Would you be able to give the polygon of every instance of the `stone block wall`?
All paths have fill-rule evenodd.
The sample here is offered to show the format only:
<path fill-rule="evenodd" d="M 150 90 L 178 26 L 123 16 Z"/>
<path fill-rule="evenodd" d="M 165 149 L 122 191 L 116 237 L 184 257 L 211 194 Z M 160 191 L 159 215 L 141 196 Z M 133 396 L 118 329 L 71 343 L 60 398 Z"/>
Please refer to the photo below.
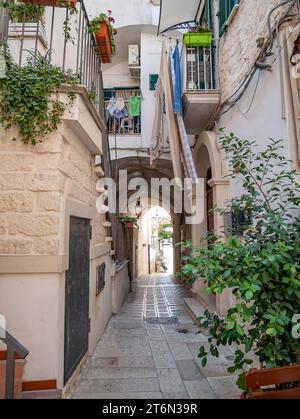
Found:
<path fill-rule="evenodd" d="M 220 86 L 222 94 L 222 101 L 224 101 L 234 93 L 241 83 L 249 73 L 259 55 L 260 51 L 257 47 L 256 40 L 261 37 L 267 38 L 268 32 L 267 17 L 272 8 L 281 2 L 278 0 L 241 0 L 237 12 L 229 26 L 227 31 L 220 40 L 219 61 L 219 68 Z M 286 9 L 287 5 L 277 10 L 273 15 L 273 23 Z"/>
<path fill-rule="evenodd" d="M 96 184 L 98 177 L 94 172 L 94 157 L 73 133 L 61 126 L 61 130 L 47 137 L 43 142 L 36 146 L 24 145 L 20 140 L 12 141 L 14 135 L 13 131 L 6 132 L 0 127 L 0 255 L 57 255 L 63 253 L 63 242 L 64 204 L 66 199 L 70 199 L 94 209 L 97 197 Z M 94 244 L 105 243 L 105 230 L 102 225 L 105 219 L 103 215 L 95 214 L 94 223 L 95 235 Z"/>

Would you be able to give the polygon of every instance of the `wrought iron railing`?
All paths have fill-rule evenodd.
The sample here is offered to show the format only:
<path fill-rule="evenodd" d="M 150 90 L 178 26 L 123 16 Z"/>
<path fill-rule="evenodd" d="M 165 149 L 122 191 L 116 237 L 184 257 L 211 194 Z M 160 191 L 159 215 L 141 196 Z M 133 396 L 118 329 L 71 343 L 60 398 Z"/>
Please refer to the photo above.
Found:
<path fill-rule="evenodd" d="M 70 12 L 69 8 L 55 7 L 46 7 L 44 17 L 34 22 L 21 21 L 5 23 L 4 13 L 6 9 L 1 9 L 0 19 L 3 23 L 0 38 L 6 41 L 13 59 L 20 65 L 24 64 L 29 54 L 34 56 L 38 53 L 44 55 L 48 54 L 50 63 L 57 65 L 64 70 L 70 70 L 78 75 L 79 83 L 86 87 L 90 98 L 94 104 L 99 114 L 103 117 L 104 113 L 104 108 L 103 85 L 101 67 L 101 61 L 99 52 L 95 37 L 89 30 L 90 26 L 88 15 L 83 0 L 78 0 L 76 7 L 76 12 Z"/>
<path fill-rule="evenodd" d="M 131 117 L 133 116 L 115 116 L 107 115 L 107 125 L 108 133 L 111 135 L 117 134 L 118 135 L 141 135 L 141 116 Z M 128 102 L 124 104 L 126 108 L 128 105 Z"/>
<path fill-rule="evenodd" d="M 141 97 L 140 89 L 114 89 L 112 90 L 106 90 L 106 95 L 110 95 L 110 99 L 105 101 L 105 105 L 107 126 L 108 133 L 112 135 L 141 135 L 141 115 L 134 116 L 130 115 L 130 97 Z"/>
<path fill-rule="evenodd" d="M 218 87 L 216 72 L 216 47 L 217 46 L 213 45 L 209 47 L 190 47 L 186 49 L 186 91 L 195 91 L 216 90 Z"/>
<path fill-rule="evenodd" d="M 5 399 L 14 399 L 15 370 L 16 355 L 23 359 L 24 359 L 28 356 L 29 352 L 26 348 L 22 345 L 11 335 L 6 331 L 4 331 L 0 326 L 0 340 L 5 344 L 7 348 L 6 370 Z"/>

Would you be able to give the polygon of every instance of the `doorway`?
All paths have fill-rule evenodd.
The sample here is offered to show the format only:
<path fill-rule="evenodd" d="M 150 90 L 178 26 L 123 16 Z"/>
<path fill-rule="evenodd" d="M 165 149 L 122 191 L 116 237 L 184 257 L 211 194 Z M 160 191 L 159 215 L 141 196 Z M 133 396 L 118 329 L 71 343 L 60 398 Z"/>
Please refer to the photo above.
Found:
<path fill-rule="evenodd" d="M 64 384 L 66 384 L 79 364 L 81 360 L 88 350 L 89 324 L 89 275 L 90 253 L 90 220 L 74 217 L 70 217 L 70 224 L 69 249 L 69 269 L 66 273 L 65 296 L 65 329 L 64 364 Z"/>
<path fill-rule="evenodd" d="M 173 274 L 174 270 L 174 239 L 173 222 L 169 213 L 161 207 L 157 206 L 153 206 L 144 213 L 141 218 L 138 239 L 138 276 L 156 273 L 164 273 Z"/>

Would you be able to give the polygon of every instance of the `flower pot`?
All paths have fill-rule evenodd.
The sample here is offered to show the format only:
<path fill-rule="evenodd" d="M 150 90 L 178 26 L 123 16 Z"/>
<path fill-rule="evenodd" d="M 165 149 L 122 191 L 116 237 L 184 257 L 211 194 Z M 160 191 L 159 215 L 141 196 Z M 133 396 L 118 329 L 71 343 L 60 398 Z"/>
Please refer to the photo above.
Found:
<path fill-rule="evenodd" d="M 96 34 L 96 39 L 100 54 L 102 63 L 106 64 L 111 63 L 113 51 L 112 50 L 111 42 L 109 30 L 107 23 L 102 23 L 101 22 L 100 27 L 98 34 Z"/>
<path fill-rule="evenodd" d="M 60 0 L 22 0 L 23 3 L 41 5 L 55 7 L 66 7 L 68 4 L 68 0 L 64 1 Z M 76 6 L 77 0 L 70 0 L 69 4 L 70 3 L 74 8 Z"/>
<path fill-rule="evenodd" d="M 211 46 L 212 42 L 212 38 L 213 36 L 212 32 L 208 31 L 206 32 L 196 32 L 186 33 L 184 36 L 184 45 L 187 47 L 207 47 Z"/>
<path fill-rule="evenodd" d="M 24 370 L 26 362 L 26 360 L 20 359 L 16 359 L 15 362 L 15 372 L 14 393 L 14 398 L 16 399 L 20 398 L 22 391 L 22 382 Z M 0 363 L 0 399 L 4 399 L 5 397 L 6 381 L 6 360 L 1 360 Z"/>
<path fill-rule="evenodd" d="M 125 224 L 125 228 L 129 229 L 133 229 L 134 225 L 134 223 L 132 222 L 126 222 Z"/>

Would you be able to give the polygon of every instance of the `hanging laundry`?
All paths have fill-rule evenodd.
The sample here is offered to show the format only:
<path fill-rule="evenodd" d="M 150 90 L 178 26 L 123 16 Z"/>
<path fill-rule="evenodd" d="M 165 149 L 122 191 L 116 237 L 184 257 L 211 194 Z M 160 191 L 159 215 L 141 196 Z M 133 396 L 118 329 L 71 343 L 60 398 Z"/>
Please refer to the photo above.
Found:
<path fill-rule="evenodd" d="M 174 53 L 172 56 L 173 60 L 173 63 L 171 63 L 171 50 L 169 56 L 169 64 L 173 85 L 173 110 L 177 120 L 177 127 L 181 145 L 181 149 L 183 156 L 183 164 L 186 177 L 187 176 L 191 179 L 193 184 L 198 184 L 198 178 L 193 157 L 190 146 L 189 141 L 184 122 L 182 115 L 182 101 L 181 80 L 180 57 L 178 43 L 177 44 Z"/>
<path fill-rule="evenodd" d="M 125 107 L 125 103 L 124 98 L 120 97 L 117 100 L 117 101 L 116 105 L 119 111 L 122 111 Z"/>
<path fill-rule="evenodd" d="M 141 115 L 141 97 L 139 96 L 131 96 L 129 102 L 129 115 L 133 117 L 137 117 Z"/>
<path fill-rule="evenodd" d="M 178 114 L 182 115 L 183 111 L 182 102 L 182 81 L 181 74 L 180 57 L 178 44 L 177 42 L 173 56 L 174 74 L 175 78 L 174 85 L 174 98 L 173 109 L 176 114 Z"/>
<path fill-rule="evenodd" d="M 161 81 L 159 77 L 156 86 L 156 92 L 155 94 L 156 98 L 156 102 L 154 122 L 151 140 L 150 149 L 150 164 L 153 165 L 156 163 L 162 153 L 164 140 L 163 128 L 164 98 L 164 94 Z"/>
<path fill-rule="evenodd" d="M 168 135 L 173 168 L 174 176 L 175 180 L 179 179 L 179 186 L 183 177 L 181 161 L 181 153 L 179 141 L 179 134 L 177 129 L 175 116 L 172 107 L 173 92 L 172 85 L 168 63 L 167 56 L 166 44 L 164 41 L 162 49 L 161 61 L 160 78 L 165 97 L 165 102 L 166 118 L 168 131 Z"/>
<path fill-rule="evenodd" d="M 128 112 L 125 106 L 122 110 L 117 109 L 114 114 L 114 117 L 117 119 L 128 118 L 129 114 L 128 116 Z"/>
<path fill-rule="evenodd" d="M 117 110 L 118 111 L 117 103 L 117 99 L 114 97 L 112 97 L 109 101 L 106 108 L 107 112 L 111 115 L 109 116 L 114 116 L 114 114 Z"/>

